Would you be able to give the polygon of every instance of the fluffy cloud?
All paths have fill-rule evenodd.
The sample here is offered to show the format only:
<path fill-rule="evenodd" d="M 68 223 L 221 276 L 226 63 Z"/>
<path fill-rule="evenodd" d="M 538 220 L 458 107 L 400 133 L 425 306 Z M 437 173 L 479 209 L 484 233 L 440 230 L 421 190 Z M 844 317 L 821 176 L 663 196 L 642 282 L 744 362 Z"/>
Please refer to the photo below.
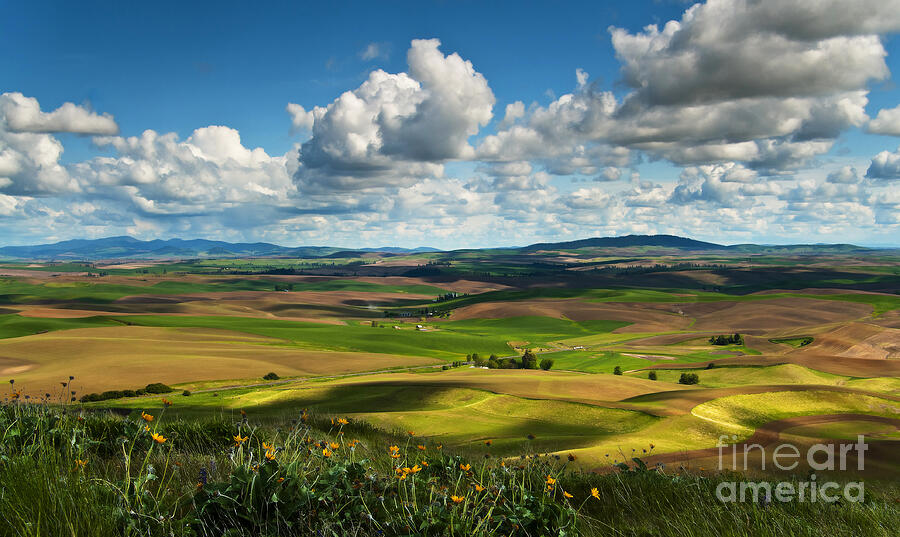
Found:
<path fill-rule="evenodd" d="M 349 190 L 393 186 L 410 186 L 423 177 L 441 176 L 441 163 L 450 160 L 471 158 L 475 153 L 467 140 L 491 120 L 495 98 L 485 78 L 475 70 L 472 64 L 455 53 L 446 56 L 439 50 L 440 40 L 413 40 L 407 55 L 409 73 L 390 74 L 380 70 L 373 71 L 359 88 L 344 93 L 324 109 L 316 108 L 313 112 L 312 138 L 303 143 L 300 152 L 300 167 L 295 177 L 301 187 L 325 190 Z M 308 124 L 308 118 L 294 123 Z"/>
<path fill-rule="evenodd" d="M 218 212 L 228 205 L 265 202 L 271 204 L 282 203 L 293 189 L 286 167 L 287 157 L 271 157 L 261 148 L 250 149 L 243 146 L 238 131 L 224 126 L 211 126 L 195 130 L 185 141 L 180 141 L 175 133 L 161 134 L 151 130 L 144 131 L 140 136 L 124 137 L 98 137 L 95 141 L 100 146 L 114 149 L 117 157 L 100 157 L 71 166 L 71 174 L 78 179 L 82 191 L 129 200 L 139 212 L 150 214 L 185 214 Z"/>
<path fill-rule="evenodd" d="M 594 179 L 597 181 L 618 181 L 622 176 L 622 170 L 618 168 L 614 167 L 607 167 L 603 169 L 599 176 Z"/>
<path fill-rule="evenodd" d="M 316 107 L 311 110 L 307 111 L 301 105 L 293 103 L 287 103 L 286 110 L 291 117 L 292 127 L 292 132 L 308 131 L 312 129 L 316 116 L 324 113 L 325 109 L 321 107 Z"/>
<path fill-rule="evenodd" d="M 845 3 L 836 1 L 806 2 L 801 10 L 780 1 L 711 0 L 704 4 L 696 4 L 685 12 L 681 21 L 670 21 L 660 30 L 654 24 L 636 35 L 615 27 L 611 29 L 612 41 L 618 57 L 622 62 L 624 81 L 635 90 L 634 98 L 648 105 L 680 105 L 748 98 L 814 96 L 858 89 L 873 79 L 887 78 L 888 70 L 883 58 L 886 53 L 873 27 L 881 31 L 896 30 L 900 25 L 896 12 L 900 5 L 895 1 L 876 0 L 865 2 L 871 10 L 865 17 L 856 17 L 858 6 L 849 15 Z M 871 15 L 883 17 L 877 26 L 869 23 Z M 829 21 L 833 17 L 843 18 L 845 23 L 836 25 Z"/>
<path fill-rule="evenodd" d="M 118 128 L 111 115 L 98 115 L 82 107 L 68 103 L 49 113 L 42 112 L 37 100 L 18 93 L 2 93 L 0 97 L 0 193 L 16 195 L 47 195 L 77 192 L 80 187 L 60 162 L 64 147 L 53 134 L 63 132 L 83 134 L 112 134 L 118 132 Z"/>
<path fill-rule="evenodd" d="M 752 199 L 755 196 L 771 195 L 777 193 L 779 189 L 776 183 L 753 183 L 757 176 L 754 171 L 735 163 L 728 163 L 721 165 L 708 165 L 685 168 L 680 176 L 679 184 L 675 187 L 669 199 L 671 203 L 684 205 L 699 202 L 706 202 L 722 207 L 735 207 L 754 203 Z"/>
<path fill-rule="evenodd" d="M 873 159 L 866 173 L 866 177 L 876 179 L 889 180 L 900 179 L 900 148 L 895 152 L 884 151 L 877 154 Z"/>
<path fill-rule="evenodd" d="M 856 168 L 849 166 L 845 166 L 833 172 L 832 172 L 827 175 L 826 179 L 828 183 L 839 184 L 855 184 L 859 182 L 858 174 Z"/>
<path fill-rule="evenodd" d="M 517 101 L 506 105 L 505 114 L 503 119 L 497 128 L 504 129 L 511 127 L 519 119 L 525 116 L 525 107 L 523 101 Z"/>
<path fill-rule="evenodd" d="M 887 135 L 900 136 L 900 105 L 894 108 L 879 110 L 876 118 L 870 121 L 867 126 L 868 132 Z"/>
<path fill-rule="evenodd" d="M 111 115 L 107 114 L 99 115 L 82 107 L 69 102 L 65 103 L 55 110 L 48 113 L 42 112 L 37 99 L 24 96 L 20 93 L 13 92 L 0 95 L 0 116 L 4 124 L 3 128 L 9 132 L 50 133 L 67 133 L 106 135 L 118 134 L 118 126 Z"/>
<path fill-rule="evenodd" d="M 610 92 L 598 90 L 581 69 L 576 73 L 577 89 L 544 107 L 534 107 L 528 115 L 484 140 L 478 150 L 482 159 L 521 160 L 524 153 L 556 158 L 576 149 L 593 145 L 635 149 L 683 166 L 738 161 L 770 174 L 799 168 L 831 149 L 834 139 L 844 130 L 866 124 L 867 83 L 885 79 L 889 74 L 879 33 L 900 29 L 900 0 L 865 2 L 867 13 L 838 8 L 840 1 L 790 3 L 777 1 L 713 0 L 689 8 L 680 20 L 667 22 L 661 29 L 653 24 L 636 33 L 610 27 L 613 46 L 622 65 L 623 82 L 633 90 L 620 101 Z"/>

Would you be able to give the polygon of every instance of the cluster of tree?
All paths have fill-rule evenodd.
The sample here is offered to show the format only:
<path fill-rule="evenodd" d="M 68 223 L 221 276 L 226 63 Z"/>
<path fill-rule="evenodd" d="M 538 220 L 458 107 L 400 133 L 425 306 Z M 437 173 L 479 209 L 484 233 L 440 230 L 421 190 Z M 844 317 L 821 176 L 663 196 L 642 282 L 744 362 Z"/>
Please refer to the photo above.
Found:
<path fill-rule="evenodd" d="M 731 345 L 729 344 L 743 345 L 744 343 L 743 337 L 738 333 L 730 335 L 721 335 L 711 336 L 708 340 L 710 344 L 715 345 Z"/>
<path fill-rule="evenodd" d="M 217 268 L 217 273 L 225 273 L 239 275 L 254 275 L 258 274 L 269 275 L 298 275 L 311 274 L 311 270 L 331 269 L 341 267 L 356 267 L 369 264 L 371 263 L 361 260 L 355 260 L 345 263 L 314 263 L 316 262 L 298 264 L 292 267 L 258 266 L 242 266 L 238 268 L 234 267 L 221 267 Z M 346 271 L 348 272 L 335 272 L 331 275 L 340 276 L 355 275 L 355 272 Z"/>
<path fill-rule="evenodd" d="M 275 284 L 274 289 L 276 292 L 287 291 L 293 291 L 293 285 L 292 283 L 289 283 L 285 284 Z"/>
<path fill-rule="evenodd" d="M 504 358 L 500 358 L 493 354 L 486 359 L 475 353 L 467 356 L 468 361 L 472 362 L 478 367 L 487 367 L 490 369 L 537 369 L 550 370 L 554 364 L 554 360 L 547 358 L 539 361 L 536 355 L 530 350 L 526 350 L 522 357 L 518 359 L 514 357 Z"/>
<path fill-rule="evenodd" d="M 420 309 L 385 311 L 383 315 L 387 318 L 402 317 L 440 317 L 449 316 L 450 312 L 447 310 L 440 310 L 428 308 L 418 308 Z"/>
<path fill-rule="evenodd" d="M 693 385 L 699 383 L 699 376 L 695 373 L 681 373 L 678 383 L 686 385 Z"/>
<path fill-rule="evenodd" d="M 268 373 L 262 377 L 265 380 L 279 380 L 280 378 L 281 377 L 274 372 L 270 372 Z"/>
<path fill-rule="evenodd" d="M 441 302 L 457 298 L 464 297 L 468 296 L 468 293 L 462 293 L 450 292 L 439 296 L 434 299 L 433 302 Z"/>
<path fill-rule="evenodd" d="M 612 266 L 608 266 L 596 267 L 591 270 L 594 272 L 600 272 L 614 274 L 637 274 L 672 271 L 699 270 L 725 270 L 729 268 L 727 265 L 719 264 L 676 263 L 674 264 L 634 265 L 622 267 Z"/>
<path fill-rule="evenodd" d="M 111 390 L 100 393 L 92 393 L 81 396 L 81 402 L 94 402 L 146 395 L 149 394 L 163 394 L 173 392 L 172 388 L 162 383 L 150 383 L 145 388 L 134 390 Z"/>

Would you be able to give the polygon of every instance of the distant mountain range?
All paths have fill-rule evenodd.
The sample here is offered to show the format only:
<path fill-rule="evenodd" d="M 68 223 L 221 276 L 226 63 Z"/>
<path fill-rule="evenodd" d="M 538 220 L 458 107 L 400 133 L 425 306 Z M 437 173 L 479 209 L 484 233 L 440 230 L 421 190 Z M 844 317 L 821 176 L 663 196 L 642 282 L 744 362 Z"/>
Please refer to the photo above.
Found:
<path fill-rule="evenodd" d="M 586 248 L 616 248 L 648 246 L 696 250 L 719 250 L 728 248 L 719 244 L 700 241 L 672 235 L 629 235 L 617 237 L 599 237 L 565 242 L 547 243 L 539 243 L 524 247 L 522 250 L 529 251 L 562 249 L 566 250 Z"/>
<path fill-rule="evenodd" d="M 126 235 L 99 239 L 81 239 L 41 245 L 0 247 L 0 257 L 19 259 L 65 261 L 111 259 L 176 259 L 265 257 L 340 258 L 355 257 L 369 253 L 381 253 L 399 255 L 442 251 L 434 248 L 422 247 L 411 249 L 392 247 L 353 249 L 323 246 L 286 247 L 268 243 L 234 243 L 201 239 L 176 239 L 143 241 Z M 517 249 L 523 252 L 546 250 L 571 250 L 587 248 L 658 248 L 697 251 L 721 251 L 735 253 L 781 253 L 785 254 L 822 253 L 851 253 L 870 249 L 848 244 L 788 245 L 766 245 L 744 244 L 728 246 L 670 235 L 629 235 L 618 237 L 602 237 L 563 242 L 534 244 Z"/>
<path fill-rule="evenodd" d="M 128 236 L 118 236 L 91 240 L 87 239 L 69 240 L 51 244 L 24 246 L 9 246 L 0 248 L 0 256 L 23 259 L 62 260 L 133 259 L 168 259 L 234 257 L 301 257 L 306 258 L 331 257 L 350 257 L 367 252 L 380 252 L 398 254 L 438 251 L 432 248 L 405 249 L 392 247 L 360 249 L 351 252 L 344 248 L 312 246 L 296 247 L 286 247 L 268 243 L 234 243 L 201 239 L 184 240 L 178 239 L 144 241 Z"/>

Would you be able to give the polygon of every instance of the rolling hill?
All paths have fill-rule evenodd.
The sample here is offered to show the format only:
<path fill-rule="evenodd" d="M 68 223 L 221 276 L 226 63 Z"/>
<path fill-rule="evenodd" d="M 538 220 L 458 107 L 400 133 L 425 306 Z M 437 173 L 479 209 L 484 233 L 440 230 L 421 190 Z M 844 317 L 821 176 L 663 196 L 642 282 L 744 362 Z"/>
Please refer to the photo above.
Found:
<path fill-rule="evenodd" d="M 50 244 L 0 247 L 0 257 L 25 260 L 82 261 L 106 259 L 161 259 L 275 257 L 320 258 L 337 258 L 360 257 L 366 254 L 404 255 L 443 251 L 428 247 L 408 248 L 390 247 L 349 249 L 329 246 L 311 246 L 289 247 L 262 242 L 250 243 L 234 243 L 201 239 L 176 239 L 143 241 L 129 236 L 119 236 L 97 239 L 75 239 Z M 729 246 L 665 234 L 659 235 L 631 235 L 616 237 L 599 237 L 570 241 L 534 244 L 507 250 L 526 254 L 549 250 L 656 248 L 687 251 L 718 251 L 745 254 L 790 254 L 795 255 L 863 252 L 871 249 L 848 244 L 774 245 L 740 244 Z M 486 249 L 460 250 L 461 251 L 491 251 Z"/>

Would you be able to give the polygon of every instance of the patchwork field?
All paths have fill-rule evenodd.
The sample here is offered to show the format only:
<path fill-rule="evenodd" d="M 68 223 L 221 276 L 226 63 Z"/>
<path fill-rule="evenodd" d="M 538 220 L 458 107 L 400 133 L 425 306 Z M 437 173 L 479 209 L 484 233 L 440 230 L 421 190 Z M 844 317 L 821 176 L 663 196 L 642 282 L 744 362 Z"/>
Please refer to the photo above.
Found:
<path fill-rule="evenodd" d="M 7 263 L 0 282 L 0 369 L 21 396 L 57 395 L 70 375 L 65 397 L 115 390 L 133 390 L 158 381 L 172 386 L 173 413 L 187 417 L 233 415 L 243 410 L 265 421 L 299 415 L 301 409 L 353 418 L 385 431 L 412 431 L 457 449 L 503 457 L 519 455 L 524 448 L 574 457 L 586 468 L 601 470 L 633 455 L 682 464 L 710 464 L 710 451 L 724 434 L 736 440 L 789 438 L 799 443 L 852 438 L 857 431 L 880 443 L 872 466 L 882 471 L 897 470 L 885 446 L 898 440 L 895 420 L 900 419 L 900 281 L 892 258 L 762 256 L 748 264 L 746 257 L 701 257 L 691 253 L 577 249 L 560 252 L 471 251 L 399 256 L 366 253 L 351 264 L 279 259 L 83 264 Z M 126 397 L 88 404 L 88 408 L 143 409 L 148 397 Z M 519 368 L 526 351 L 549 370 Z M 741 335 L 738 342 L 711 344 L 711 337 Z M 696 268 L 671 270 L 669 264 L 693 262 Z M 697 375 L 696 383 L 684 384 L 684 376 Z"/>

